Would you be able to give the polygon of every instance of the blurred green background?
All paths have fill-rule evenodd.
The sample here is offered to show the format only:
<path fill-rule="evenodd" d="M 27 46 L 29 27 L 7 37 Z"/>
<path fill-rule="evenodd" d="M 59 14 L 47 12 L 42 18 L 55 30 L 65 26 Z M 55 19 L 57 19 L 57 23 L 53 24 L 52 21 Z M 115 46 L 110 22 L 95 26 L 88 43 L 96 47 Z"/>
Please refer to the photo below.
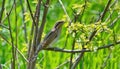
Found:
<path fill-rule="evenodd" d="M 78 65 L 76 69 L 101 69 L 102 67 L 102 66 L 106 69 L 120 69 L 120 54 L 119 56 L 120 50 L 120 45 L 118 44 L 119 45 L 115 45 L 115 47 L 105 49 L 93 52 L 89 52 L 85 53 L 82 59 Z M 26 9 L 26 13 L 24 15 L 26 16 L 25 21 L 27 30 L 28 42 L 30 38 L 30 33 L 32 24 L 32 20 L 29 13 L 26 2 L 23 0 L 16 0 L 17 24 L 18 24 L 17 30 L 16 28 L 15 23 L 16 16 L 15 15 L 15 9 L 12 10 L 10 16 L 10 21 L 12 29 L 12 33 L 14 40 L 14 44 L 16 44 L 15 40 L 16 36 L 16 30 L 19 32 L 18 33 L 18 48 L 25 57 L 27 57 L 27 48 L 28 43 L 26 43 L 24 35 L 24 31 L 23 27 L 24 27 L 22 10 L 20 1 L 22 1 L 23 4 L 25 9 Z M 39 69 L 56 69 L 59 65 L 64 64 L 59 68 L 62 69 L 68 69 L 69 67 L 69 63 L 68 63 L 71 54 L 69 53 L 68 53 L 49 51 L 44 50 L 40 52 L 38 57 L 37 59 L 36 68 Z M 12 56 L 12 47 L 9 43 L 5 41 L 5 39 L 10 42 L 11 42 L 10 34 L 8 30 L 9 29 L 4 28 L 0 26 L 0 64 L 2 65 L 3 69 L 10 69 L 11 60 Z M 87 5 L 82 18 L 82 24 L 87 25 L 94 23 L 99 18 L 100 12 L 102 12 L 108 1 L 109 0 L 87 0 Z M 51 30 L 57 20 L 65 19 L 66 15 L 63 10 L 58 0 L 51 0 L 50 2 L 49 9 L 47 15 L 46 22 L 43 34 L 43 37 Z M 108 28 L 113 32 L 111 33 L 102 32 L 97 35 L 96 36 L 91 42 L 92 49 L 94 49 L 96 47 L 97 47 L 109 44 L 114 43 L 113 35 L 114 36 L 115 34 L 116 41 L 120 40 L 120 28 L 119 30 L 120 25 L 120 21 L 118 18 L 118 21 L 113 25 L 115 26 Z M 70 18 L 71 19 L 73 19 L 74 18 L 73 7 L 78 6 L 78 7 L 84 4 L 85 4 L 85 0 L 62 0 L 63 3 Z M 109 15 L 114 9 L 114 11 L 109 20 L 106 26 L 107 26 L 116 18 L 120 15 L 120 1 L 118 0 L 116 4 L 112 7 L 111 7 L 109 13 L 108 11 L 103 21 L 104 22 Z M 65 44 L 67 33 L 66 35 L 67 28 L 66 26 L 68 22 L 66 22 L 62 28 L 62 31 L 60 36 L 57 42 L 52 45 L 54 47 L 58 47 L 63 48 Z M 2 20 L 4 20 L 3 24 L 7 27 L 8 27 L 8 22 L 7 17 L 4 21 L 5 16 L 6 18 L 6 12 L 7 14 L 10 10 L 12 6 L 14 1 L 12 0 L 6 0 L 5 3 L 5 8 L 3 14 Z M 26 69 L 26 66 L 27 64 L 23 57 L 19 54 L 17 54 L 16 63 L 16 69 Z M 72 47 L 73 38 L 71 34 L 70 36 L 67 43 L 66 49 L 71 49 Z M 32 8 L 32 12 L 35 12 L 36 2 L 36 0 L 29 0 L 31 8 Z M 44 8 L 42 5 L 40 11 L 40 16 L 39 23 L 41 24 L 42 17 Z M 1 12 L 2 2 L 3 0 L 0 0 L 0 10 Z M 78 54 L 74 54 L 74 59 L 76 58 Z M 43 0 L 43 4 L 45 1 L 47 0 Z M 115 0 L 111 2 L 113 3 Z M 81 31 L 79 31 L 80 33 L 81 35 Z M 79 18 L 78 21 L 79 23 Z M 85 32 L 88 33 L 90 32 Z M 104 66 L 105 64 L 105 68 Z"/>

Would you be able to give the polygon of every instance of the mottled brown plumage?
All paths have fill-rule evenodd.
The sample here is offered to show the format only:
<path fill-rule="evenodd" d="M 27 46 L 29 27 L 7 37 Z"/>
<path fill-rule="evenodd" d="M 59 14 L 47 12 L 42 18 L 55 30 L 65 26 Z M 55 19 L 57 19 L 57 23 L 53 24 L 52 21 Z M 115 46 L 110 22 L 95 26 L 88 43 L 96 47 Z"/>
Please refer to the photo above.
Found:
<path fill-rule="evenodd" d="M 64 23 L 64 21 L 60 20 L 62 21 L 58 21 L 55 25 L 53 29 L 47 34 L 41 44 L 43 46 L 41 47 L 45 47 L 44 48 L 48 46 L 59 36 L 62 26 Z"/>
<path fill-rule="evenodd" d="M 47 47 L 54 41 L 55 41 L 60 34 L 62 26 L 64 23 L 64 21 L 63 20 L 56 22 L 56 23 L 52 30 L 48 33 L 40 44 L 39 44 L 34 56 L 33 55 L 32 61 L 36 60 L 34 59 L 37 58 L 37 56 L 40 50 L 42 50 L 42 49 Z"/>

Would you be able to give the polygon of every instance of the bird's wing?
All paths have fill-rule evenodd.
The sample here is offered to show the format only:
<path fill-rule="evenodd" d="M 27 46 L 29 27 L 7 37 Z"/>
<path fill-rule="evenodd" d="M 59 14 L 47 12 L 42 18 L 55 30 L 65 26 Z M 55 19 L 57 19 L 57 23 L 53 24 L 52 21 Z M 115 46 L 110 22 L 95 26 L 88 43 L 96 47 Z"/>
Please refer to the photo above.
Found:
<path fill-rule="evenodd" d="M 45 36 L 44 40 L 46 40 L 50 35 L 54 33 L 55 29 L 53 29 Z"/>
<path fill-rule="evenodd" d="M 47 46 L 52 43 L 57 36 L 57 32 L 54 28 L 52 31 L 48 33 L 48 36 L 47 34 L 42 43 L 42 45 L 46 47 Z"/>

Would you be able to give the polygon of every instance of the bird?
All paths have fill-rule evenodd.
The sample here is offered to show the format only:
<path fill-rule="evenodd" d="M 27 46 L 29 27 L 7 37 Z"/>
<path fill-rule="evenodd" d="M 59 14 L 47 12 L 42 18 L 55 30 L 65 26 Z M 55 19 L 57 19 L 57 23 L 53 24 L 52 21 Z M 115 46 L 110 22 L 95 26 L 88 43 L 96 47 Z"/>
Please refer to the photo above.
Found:
<path fill-rule="evenodd" d="M 57 41 L 55 40 L 59 37 L 62 27 L 62 26 L 64 23 L 64 21 L 62 20 L 58 21 L 57 21 L 52 30 L 46 35 L 41 44 L 43 48 L 45 48 L 49 46 L 49 45 L 55 41 Z"/>
<path fill-rule="evenodd" d="M 63 25 L 65 21 L 63 20 L 59 20 L 61 21 L 57 21 L 54 26 L 48 34 L 44 37 L 43 41 L 39 44 L 33 57 L 32 60 L 32 61 L 36 60 L 34 59 L 37 58 L 39 51 L 49 46 L 52 42 L 56 41 L 56 40 L 59 36 Z"/>

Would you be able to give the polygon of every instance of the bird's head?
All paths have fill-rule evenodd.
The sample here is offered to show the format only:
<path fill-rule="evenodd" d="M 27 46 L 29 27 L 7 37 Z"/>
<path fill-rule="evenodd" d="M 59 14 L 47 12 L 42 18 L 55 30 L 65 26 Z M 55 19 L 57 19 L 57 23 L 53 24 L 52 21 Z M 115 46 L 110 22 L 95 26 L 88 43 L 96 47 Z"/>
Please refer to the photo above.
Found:
<path fill-rule="evenodd" d="M 59 21 L 57 21 L 57 22 L 54 27 L 54 28 L 58 29 L 61 28 L 65 21 L 61 20 Z"/>

